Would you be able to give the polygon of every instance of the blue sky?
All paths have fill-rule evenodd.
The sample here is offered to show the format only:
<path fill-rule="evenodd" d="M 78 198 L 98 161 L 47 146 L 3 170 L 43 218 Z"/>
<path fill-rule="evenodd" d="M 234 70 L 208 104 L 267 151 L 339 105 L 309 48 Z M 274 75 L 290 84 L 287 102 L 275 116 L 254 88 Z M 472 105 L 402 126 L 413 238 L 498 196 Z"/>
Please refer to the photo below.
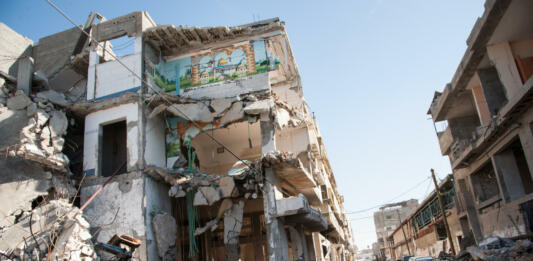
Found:
<path fill-rule="evenodd" d="M 442 90 L 445 84 L 450 81 L 466 48 L 466 40 L 475 21 L 483 12 L 483 0 L 455 0 L 445 1 L 429 0 L 291 1 L 231 1 L 227 0 L 203 1 L 95 1 L 55 0 L 54 2 L 79 24 L 84 23 L 91 10 L 110 18 L 145 9 L 158 24 L 168 24 L 198 26 L 246 24 L 255 20 L 277 17 L 285 21 L 291 44 L 301 76 L 306 100 L 317 117 L 340 192 L 345 198 L 345 207 L 348 212 L 365 209 L 396 199 L 421 198 L 430 190 L 428 177 L 430 168 L 434 168 L 441 179 L 450 171 L 448 159 L 441 156 L 432 122 L 426 113 L 435 90 Z M 70 24 L 42 0 L 23 1 L 5 0 L 0 11 L 0 20 L 16 31 L 36 41 L 41 37 L 70 28 Z M 361 250 L 376 240 L 371 211 L 350 215 L 356 243 Z"/>

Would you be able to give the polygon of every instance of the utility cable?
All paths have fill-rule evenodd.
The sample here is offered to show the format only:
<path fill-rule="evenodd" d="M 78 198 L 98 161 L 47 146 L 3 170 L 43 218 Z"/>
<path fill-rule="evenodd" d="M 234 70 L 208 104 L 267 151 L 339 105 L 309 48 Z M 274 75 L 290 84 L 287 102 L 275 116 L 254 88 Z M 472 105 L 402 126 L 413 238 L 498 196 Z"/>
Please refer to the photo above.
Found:
<path fill-rule="evenodd" d="M 366 212 L 373 209 L 383 206 L 390 203 L 396 199 L 410 192 L 422 184 L 426 181 L 430 179 L 432 177 L 427 177 L 427 178 L 418 183 L 414 186 L 395 197 L 383 204 L 376 205 L 372 207 L 366 209 L 348 212 L 345 213 L 347 214 L 354 214 Z"/>
<path fill-rule="evenodd" d="M 140 76 L 134 71 L 126 65 L 103 45 L 94 39 L 89 33 L 85 31 L 80 27 L 64 12 L 58 7 L 50 0 L 44 0 L 56 10 L 72 24 L 93 41 L 118 62 L 122 66 L 126 69 L 143 83 L 147 86 L 158 95 L 172 107 L 178 111 L 184 118 L 190 122 L 196 127 L 197 127 L 200 133 L 204 133 L 216 143 L 225 148 L 233 156 L 248 167 L 248 168 L 252 169 L 251 165 L 244 161 L 231 150 L 207 132 L 205 132 L 201 126 L 193 120 L 176 106 L 160 93 L 161 91 L 155 88 L 149 83 Z"/>

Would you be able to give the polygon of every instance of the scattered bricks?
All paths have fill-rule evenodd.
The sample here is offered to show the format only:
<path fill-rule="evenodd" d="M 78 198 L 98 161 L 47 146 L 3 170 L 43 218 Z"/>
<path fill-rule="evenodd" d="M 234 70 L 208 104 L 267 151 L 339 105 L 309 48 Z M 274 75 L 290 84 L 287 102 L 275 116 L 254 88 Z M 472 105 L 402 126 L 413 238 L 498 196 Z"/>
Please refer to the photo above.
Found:
<path fill-rule="evenodd" d="M 12 110 L 19 110 L 24 109 L 33 102 L 26 96 L 22 90 L 17 90 L 15 96 L 8 98 L 7 103 L 7 107 Z"/>

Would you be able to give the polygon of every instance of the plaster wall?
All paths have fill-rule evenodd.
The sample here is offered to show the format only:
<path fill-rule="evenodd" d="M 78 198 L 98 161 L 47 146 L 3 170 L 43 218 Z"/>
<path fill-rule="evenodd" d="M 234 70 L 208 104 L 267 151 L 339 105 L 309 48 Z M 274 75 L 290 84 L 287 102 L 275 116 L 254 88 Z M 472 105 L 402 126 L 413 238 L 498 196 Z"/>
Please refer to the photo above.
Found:
<path fill-rule="evenodd" d="M 512 52 L 514 56 L 518 56 L 521 58 L 525 58 L 533 56 L 533 39 L 527 39 L 529 40 L 518 41 L 512 42 L 510 43 Z"/>
<path fill-rule="evenodd" d="M 15 59 L 21 56 L 30 56 L 32 53 L 32 49 L 33 41 L 28 38 L 21 35 L 16 32 L 0 21 L 0 55 L 7 57 L 2 57 L 2 62 L 0 62 L 0 71 L 7 73 L 12 76 L 17 77 L 19 59 Z"/>
<path fill-rule="evenodd" d="M 96 65 L 96 82 L 95 99 L 102 99 L 107 97 L 111 97 L 122 94 L 123 92 L 132 91 L 136 91 L 141 85 L 141 81 L 122 65 L 117 61 L 110 61 L 108 62 Z M 137 75 L 142 76 L 142 70 L 141 62 L 142 58 L 141 53 L 136 51 L 134 54 L 119 58 L 121 62 L 134 71 Z"/>
<path fill-rule="evenodd" d="M 137 168 L 139 161 L 139 156 L 138 137 L 139 133 L 138 126 L 138 103 L 130 103 L 104 110 L 97 111 L 87 115 L 85 119 L 84 153 L 83 167 L 84 173 L 88 176 L 94 175 L 99 176 L 100 174 L 98 169 L 99 165 L 99 140 L 102 133 L 102 125 L 104 125 L 122 120 L 126 120 L 127 128 L 127 169 L 130 171 Z"/>
<path fill-rule="evenodd" d="M 150 118 L 146 118 L 145 135 L 145 142 L 144 151 L 145 163 L 148 165 L 154 165 L 160 167 L 165 167 L 166 163 L 165 142 L 165 124 L 163 120 L 160 116 Z"/>
<path fill-rule="evenodd" d="M 161 260 L 158 253 L 157 244 L 152 224 L 152 220 L 155 215 L 159 212 L 165 212 L 172 215 L 172 208 L 170 199 L 168 195 L 169 187 L 168 185 L 158 182 L 148 176 L 144 176 L 144 190 L 145 194 L 144 203 L 146 207 L 144 212 L 145 216 L 146 234 L 146 242 L 147 254 L 148 260 Z"/>
<path fill-rule="evenodd" d="M 522 85 L 521 79 L 516 65 L 514 59 L 510 44 L 507 41 L 502 43 L 495 44 L 493 45 L 487 46 L 487 51 L 489 58 L 496 68 L 498 72 L 500 79 L 506 90 L 507 95 L 507 99 L 510 100 L 517 94 L 518 90 Z"/>
<path fill-rule="evenodd" d="M 126 234 L 142 240 L 143 244 L 135 252 L 134 257 L 142 260 L 146 260 L 146 232 L 144 210 L 144 181 L 140 173 L 134 172 L 118 176 L 104 188 L 84 210 L 84 213 L 92 227 L 100 227 L 101 231 L 96 235 L 96 241 L 106 243 L 115 234 Z M 84 204 L 87 200 L 100 186 L 105 180 L 98 177 L 93 183 L 89 178 L 87 186 L 82 187 L 81 192 L 81 203 Z"/>
<path fill-rule="evenodd" d="M 302 128 L 296 128 L 286 127 L 280 131 L 276 131 L 276 146 L 277 150 L 284 152 L 291 152 L 297 154 L 301 152 L 306 151 L 310 149 L 310 145 L 308 133 L 308 129 L 306 127 Z"/>

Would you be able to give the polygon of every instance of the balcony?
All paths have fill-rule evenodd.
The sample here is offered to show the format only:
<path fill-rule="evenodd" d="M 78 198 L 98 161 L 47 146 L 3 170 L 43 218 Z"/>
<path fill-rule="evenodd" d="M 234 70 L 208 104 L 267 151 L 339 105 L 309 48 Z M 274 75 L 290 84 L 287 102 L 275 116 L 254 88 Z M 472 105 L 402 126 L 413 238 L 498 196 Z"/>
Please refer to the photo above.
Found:
<path fill-rule="evenodd" d="M 442 155 L 447 155 L 450 153 L 450 149 L 452 144 L 454 140 L 452 135 L 451 128 L 448 126 L 444 131 L 440 132 L 437 133 L 441 150 Z"/>

